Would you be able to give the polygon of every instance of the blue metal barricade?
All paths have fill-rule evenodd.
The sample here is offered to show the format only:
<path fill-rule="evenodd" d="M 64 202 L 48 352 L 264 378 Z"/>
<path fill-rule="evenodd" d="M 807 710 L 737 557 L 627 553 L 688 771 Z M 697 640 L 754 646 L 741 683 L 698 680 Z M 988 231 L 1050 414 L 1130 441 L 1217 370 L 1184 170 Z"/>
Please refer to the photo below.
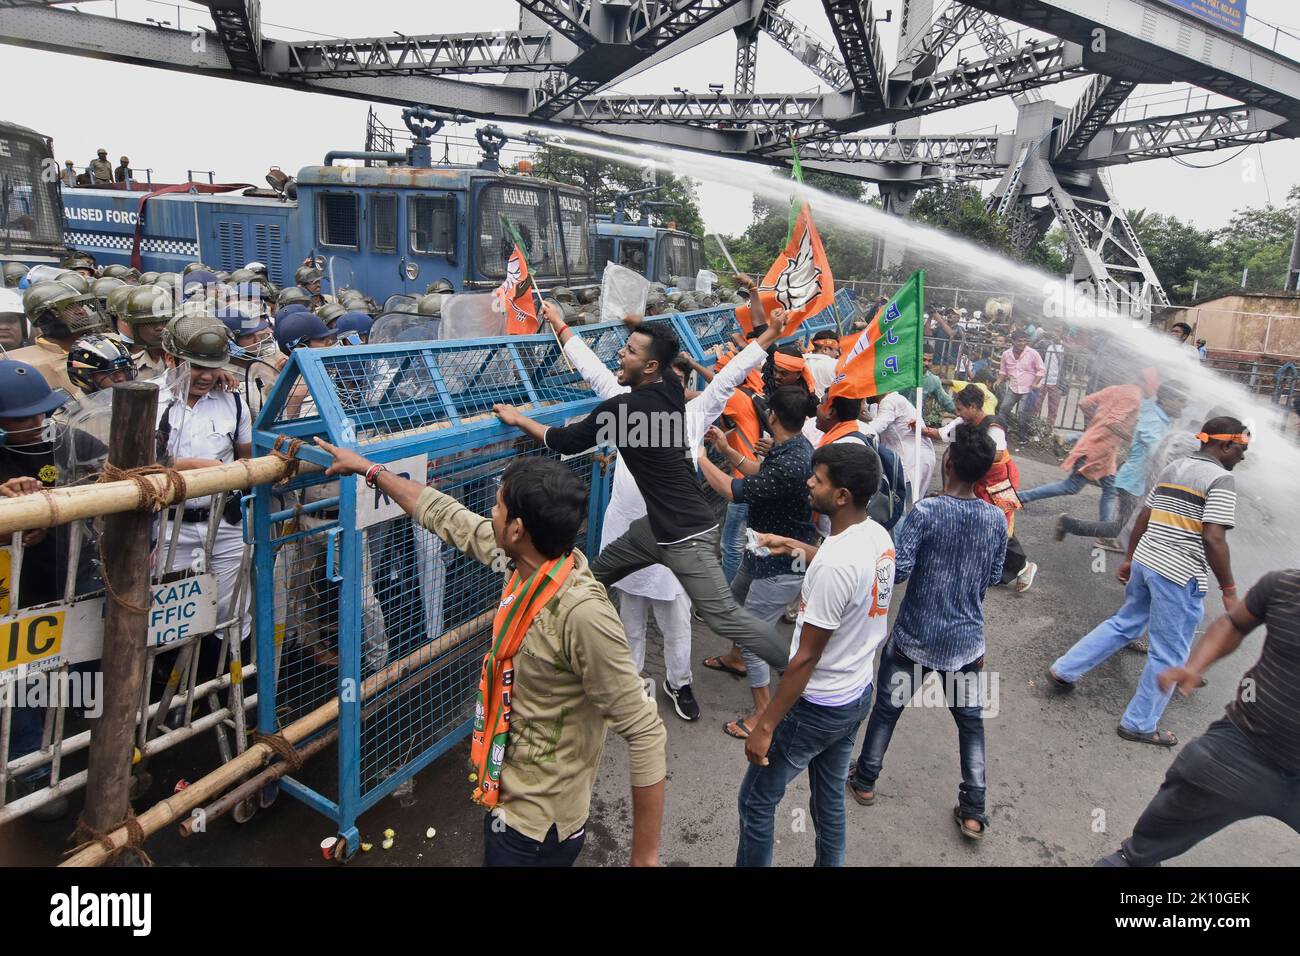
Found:
<path fill-rule="evenodd" d="M 330 786 L 309 786 L 293 775 L 283 777 L 280 787 L 336 822 L 349 855 L 360 845 L 356 818 L 468 734 L 479 669 L 502 586 L 499 567 L 482 566 L 418 526 L 356 477 L 330 478 L 319 472 L 301 474 L 280 487 L 257 486 L 253 498 L 259 732 L 269 736 L 338 698 L 338 732 L 338 774 Z M 296 457 L 325 466 L 331 459 L 311 442 L 317 436 L 438 487 L 481 515 L 489 514 L 505 464 L 522 455 L 556 455 L 501 424 L 491 409 L 496 402 L 517 405 L 545 424 L 559 424 L 590 412 L 599 401 L 569 365 L 551 334 L 295 351 L 268 398 L 254 428 L 255 454 L 270 454 L 278 442 L 301 440 Z M 590 452 L 561 458 L 589 485 L 589 518 L 577 544 L 594 555 L 610 487 L 603 455 Z M 672 323 L 685 350 L 701 359 L 712 355 L 705 343 L 738 329 L 731 308 L 649 318 Z M 622 322 L 573 329 L 611 369 L 628 334 Z M 809 331 L 835 323 L 829 310 L 804 324 Z M 852 299 L 845 294 L 840 316 L 851 319 Z"/>
<path fill-rule="evenodd" d="M 354 477 L 327 478 L 319 472 L 299 476 L 282 487 L 259 486 L 254 494 L 253 531 L 256 546 L 257 642 L 267 664 L 259 676 L 259 732 L 270 735 L 338 697 L 338 777 L 333 786 L 313 788 L 289 775 L 280 786 L 336 822 L 350 854 L 359 846 L 356 818 L 468 733 L 480 662 L 487 648 L 492 615 L 500 596 L 502 567 L 484 567 L 421 529 Z M 598 400 L 567 364 L 550 334 L 498 340 L 453 341 L 296 351 L 267 401 L 253 433 L 257 454 L 269 454 L 280 435 L 304 441 L 297 457 L 325 465 L 329 458 L 310 442 L 317 436 L 438 486 L 481 515 L 490 513 L 500 472 L 519 455 L 554 455 L 501 424 L 491 410 L 497 402 L 519 405 L 544 423 L 559 424 L 590 411 Z M 608 493 L 605 464 L 595 453 L 562 459 L 591 486 L 589 518 L 578 545 L 594 553 Z M 612 368 L 627 333 L 620 323 L 576 329 Z"/>

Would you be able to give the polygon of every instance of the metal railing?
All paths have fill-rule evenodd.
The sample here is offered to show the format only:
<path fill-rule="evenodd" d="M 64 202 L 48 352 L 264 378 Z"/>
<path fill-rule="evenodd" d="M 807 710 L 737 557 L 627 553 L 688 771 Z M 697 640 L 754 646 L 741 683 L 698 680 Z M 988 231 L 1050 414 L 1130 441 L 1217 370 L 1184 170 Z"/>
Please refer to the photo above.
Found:
<path fill-rule="evenodd" d="M 47 532 L 56 536 L 64 576 L 59 601 L 33 604 L 24 593 L 22 569 L 31 547 L 23 547 L 23 532 L 14 533 L 0 553 L 0 564 L 7 564 L 10 592 L 0 606 L 0 627 L 42 639 L 28 641 L 20 660 L 0 659 L 0 690 L 5 696 L 0 723 L 0 824 L 24 815 L 86 785 L 85 755 L 91 741 L 86 712 L 92 715 L 102 678 L 99 667 L 105 597 L 98 520 L 79 520 Z M 246 749 L 245 711 L 256 705 L 256 695 L 244 695 L 243 679 L 256 675 L 256 659 L 247 659 L 236 634 L 247 632 L 252 552 L 250 539 L 234 554 L 213 553 L 227 495 L 214 496 L 207 524 L 187 529 L 181 521 L 162 518 L 155 524 L 151 608 L 141 703 L 135 733 L 134 788 L 147 788 L 149 759 L 203 732 L 214 731 L 222 763 Z M 225 606 L 219 601 L 221 575 L 234 578 Z M 7 800 L 10 781 L 29 792 Z"/>

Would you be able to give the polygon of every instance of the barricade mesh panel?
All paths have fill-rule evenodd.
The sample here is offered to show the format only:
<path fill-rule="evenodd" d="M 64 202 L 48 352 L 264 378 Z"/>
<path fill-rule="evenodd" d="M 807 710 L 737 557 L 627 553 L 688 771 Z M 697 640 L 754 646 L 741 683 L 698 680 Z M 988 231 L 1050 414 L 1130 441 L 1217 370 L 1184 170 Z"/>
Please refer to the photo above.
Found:
<path fill-rule="evenodd" d="M 327 537 L 329 529 L 338 525 L 335 512 L 307 514 L 273 526 L 276 652 L 276 726 L 283 727 L 332 699 L 338 693 L 338 668 L 340 583 L 329 580 Z M 301 492 L 308 500 L 337 493 L 337 481 L 316 481 Z M 275 509 L 291 507 L 298 501 L 297 495 L 272 495 Z"/>
<path fill-rule="evenodd" d="M 491 420 L 493 404 L 502 403 L 522 406 L 575 401 L 592 397 L 589 387 L 570 369 L 555 342 L 522 337 L 517 341 L 497 341 L 487 344 L 440 342 L 435 350 L 419 343 L 378 353 L 343 348 L 321 358 L 332 392 L 329 399 L 353 434 L 349 440 L 362 445 L 394 436 L 420 432 L 437 433 L 455 425 Z M 277 414 L 276 423 L 308 420 L 310 416 L 295 413 L 291 401 Z"/>

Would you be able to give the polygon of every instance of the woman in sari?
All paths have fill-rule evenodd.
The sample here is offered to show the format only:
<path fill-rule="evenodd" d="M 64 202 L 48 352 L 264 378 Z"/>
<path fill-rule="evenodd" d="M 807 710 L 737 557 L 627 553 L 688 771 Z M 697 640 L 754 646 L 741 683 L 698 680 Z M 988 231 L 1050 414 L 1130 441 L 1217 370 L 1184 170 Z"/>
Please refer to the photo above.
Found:
<path fill-rule="evenodd" d="M 1003 585 L 1011 584 L 1016 592 L 1023 593 L 1031 587 L 1039 566 L 1028 560 L 1021 545 L 1015 536 L 1015 512 L 1022 507 L 1018 494 L 1020 479 L 1018 469 L 1009 452 L 1004 426 L 994 417 L 984 411 L 984 393 L 975 384 L 969 384 L 954 397 L 957 417 L 939 429 L 926 427 L 922 434 L 933 440 L 949 441 L 957 425 L 963 423 L 985 429 L 993 440 L 997 454 L 988 472 L 973 488 L 976 496 L 998 507 L 1006 517 L 1008 525 L 1008 549 L 1004 564 Z"/>

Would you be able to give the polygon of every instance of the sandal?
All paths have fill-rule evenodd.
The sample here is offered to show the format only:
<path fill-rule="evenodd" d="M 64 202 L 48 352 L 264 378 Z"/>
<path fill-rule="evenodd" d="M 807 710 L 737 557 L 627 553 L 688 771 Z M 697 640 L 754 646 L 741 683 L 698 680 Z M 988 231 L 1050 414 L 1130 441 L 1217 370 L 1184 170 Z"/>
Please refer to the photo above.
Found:
<path fill-rule="evenodd" d="M 724 731 L 727 735 L 736 739 L 745 740 L 750 736 L 751 730 L 742 717 L 735 720 L 724 724 Z M 731 729 L 734 724 L 744 734 L 735 732 Z"/>
<path fill-rule="evenodd" d="M 1143 734 L 1126 729 L 1122 724 L 1117 726 L 1117 732 L 1120 737 L 1128 741 L 1139 742 L 1162 747 L 1174 747 L 1178 742 L 1177 737 L 1170 731 L 1157 730 L 1151 734 Z"/>
<path fill-rule="evenodd" d="M 729 674 L 738 679 L 747 677 L 747 671 L 737 669 L 725 663 L 722 656 L 716 656 L 703 659 L 702 664 L 704 667 Z"/>
<path fill-rule="evenodd" d="M 954 807 L 954 818 L 957 825 L 963 836 L 969 839 L 976 840 L 983 840 L 986 827 L 984 823 L 973 817 L 964 817 L 961 810 L 960 805 Z M 975 820 L 979 825 L 979 830 L 972 830 L 965 825 L 967 820 Z"/>

